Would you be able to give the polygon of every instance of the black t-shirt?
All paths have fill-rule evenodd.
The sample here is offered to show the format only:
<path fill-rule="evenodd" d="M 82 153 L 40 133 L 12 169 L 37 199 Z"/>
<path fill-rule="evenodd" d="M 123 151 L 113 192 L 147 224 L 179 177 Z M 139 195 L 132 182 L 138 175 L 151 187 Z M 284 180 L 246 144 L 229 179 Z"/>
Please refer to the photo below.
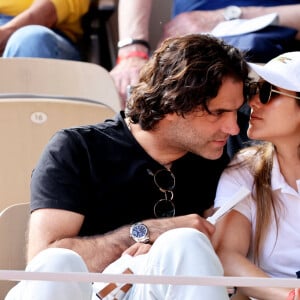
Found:
<path fill-rule="evenodd" d="M 137 142 L 131 134 L 126 125 L 123 114 L 118 114 L 114 120 L 107 120 L 100 124 L 65 129 L 57 132 L 49 142 L 42 155 L 32 175 L 31 188 L 31 210 L 42 208 L 54 208 L 74 211 L 85 216 L 80 235 L 86 236 L 104 233 L 124 225 L 145 219 L 154 218 L 153 208 L 158 199 L 163 199 L 164 195 L 155 184 L 153 176 L 149 174 L 149 170 L 154 173 L 164 167 L 152 159 Z M 223 156 L 217 160 L 209 160 L 190 153 L 179 159 L 172 164 L 172 171 L 175 176 L 174 201 L 176 209 L 176 216 L 192 213 L 202 214 L 205 210 L 213 205 L 217 183 L 222 171 L 228 163 L 228 157 L 225 150 Z"/>

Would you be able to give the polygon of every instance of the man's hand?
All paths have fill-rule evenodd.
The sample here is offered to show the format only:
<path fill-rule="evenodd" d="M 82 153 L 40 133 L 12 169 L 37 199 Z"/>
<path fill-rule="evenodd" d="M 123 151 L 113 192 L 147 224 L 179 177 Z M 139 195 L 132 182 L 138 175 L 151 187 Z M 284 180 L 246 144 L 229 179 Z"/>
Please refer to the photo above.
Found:
<path fill-rule="evenodd" d="M 131 57 L 123 60 L 113 68 L 110 72 L 111 75 L 119 92 L 122 101 L 121 106 L 121 108 L 124 109 L 126 104 L 127 96 L 127 87 L 130 85 L 135 85 L 138 81 L 139 77 L 139 73 L 141 69 L 147 61 L 147 60 L 137 57 Z"/>
<path fill-rule="evenodd" d="M 193 228 L 201 232 L 206 235 L 210 240 L 215 230 L 215 226 L 202 217 L 197 214 L 189 214 L 189 215 L 167 218 L 163 218 L 147 220 L 141 221 L 149 228 L 150 234 L 150 243 L 154 243 L 157 238 L 163 233 L 171 229 L 187 227 L 188 228 Z"/>
<path fill-rule="evenodd" d="M 127 254 L 133 256 L 135 256 L 143 254 L 148 253 L 151 247 L 151 244 L 140 243 L 136 243 L 134 244 L 124 251 L 122 255 Z"/>
<path fill-rule="evenodd" d="M 290 292 L 288 296 L 287 300 L 300 300 L 300 289 L 298 288 L 295 289 L 291 291 Z"/>
<path fill-rule="evenodd" d="M 215 230 L 214 226 L 204 218 L 196 214 L 190 214 L 188 215 L 169 218 L 165 218 L 146 220 L 142 222 L 148 226 L 150 233 L 150 243 L 144 244 L 146 243 L 136 243 L 131 246 L 122 253 L 124 254 L 128 254 L 132 256 L 135 256 L 147 253 L 151 247 L 151 243 L 154 243 L 157 238 L 166 231 L 177 228 L 181 228 L 185 227 L 192 228 L 196 229 L 203 233 L 210 239 Z"/>

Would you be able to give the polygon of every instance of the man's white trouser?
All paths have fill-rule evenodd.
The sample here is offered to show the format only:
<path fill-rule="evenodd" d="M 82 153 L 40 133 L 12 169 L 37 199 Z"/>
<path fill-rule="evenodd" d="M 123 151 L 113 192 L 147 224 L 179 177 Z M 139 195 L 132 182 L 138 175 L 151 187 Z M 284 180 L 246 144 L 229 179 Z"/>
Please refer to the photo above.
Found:
<path fill-rule="evenodd" d="M 160 236 L 153 245 L 150 251 L 146 254 L 133 257 L 125 255 L 110 265 L 105 269 L 104 273 L 114 273 L 121 274 L 126 268 L 130 268 L 135 274 L 146 275 L 156 275 L 205 276 L 223 276 L 223 270 L 219 260 L 215 253 L 213 248 L 207 237 L 195 229 L 187 228 L 181 228 L 168 231 Z M 99 300 L 96 294 L 105 283 L 99 283 L 73 282 L 41 281 L 21 281 L 6 296 L 5 300 Z M 227 289 L 221 286 L 181 285 L 139 284 L 134 284 L 123 300 L 148 300 L 152 299 L 163 300 L 189 300 L 193 299 L 202 300 L 228 300 Z M 49 248 L 39 253 L 27 266 L 26 271 L 43 272 L 88 272 L 86 265 L 80 256 L 73 251 L 67 249 L 57 248 Z"/>

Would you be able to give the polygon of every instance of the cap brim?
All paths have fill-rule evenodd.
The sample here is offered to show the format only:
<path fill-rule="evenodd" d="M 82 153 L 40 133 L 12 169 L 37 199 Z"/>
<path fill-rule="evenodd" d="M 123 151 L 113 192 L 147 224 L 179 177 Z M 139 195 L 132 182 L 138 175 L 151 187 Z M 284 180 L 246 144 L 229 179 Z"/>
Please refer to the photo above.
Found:
<path fill-rule="evenodd" d="M 272 69 L 272 70 L 268 68 L 268 64 L 264 65 L 260 65 L 253 63 L 248 63 L 248 64 L 253 71 L 263 79 L 268 82 L 275 86 L 288 90 L 293 91 L 300 92 L 300 86 L 296 85 L 292 82 L 291 82 L 289 78 L 286 78 L 286 74 L 282 74 L 277 70 Z"/>

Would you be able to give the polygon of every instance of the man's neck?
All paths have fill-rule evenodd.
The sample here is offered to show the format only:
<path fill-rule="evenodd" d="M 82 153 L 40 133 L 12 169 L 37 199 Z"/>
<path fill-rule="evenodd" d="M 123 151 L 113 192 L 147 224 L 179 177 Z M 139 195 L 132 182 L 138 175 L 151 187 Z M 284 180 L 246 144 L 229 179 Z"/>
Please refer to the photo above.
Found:
<path fill-rule="evenodd" d="M 172 165 L 173 161 L 185 155 L 181 153 L 180 154 L 167 144 L 167 140 L 161 135 L 159 128 L 158 129 L 146 131 L 141 129 L 139 124 L 135 124 L 131 123 L 126 120 L 129 129 L 134 137 L 140 145 L 145 151 L 150 156 L 156 161 L 163 166 L 168 169 L 170 169 Z"/>

